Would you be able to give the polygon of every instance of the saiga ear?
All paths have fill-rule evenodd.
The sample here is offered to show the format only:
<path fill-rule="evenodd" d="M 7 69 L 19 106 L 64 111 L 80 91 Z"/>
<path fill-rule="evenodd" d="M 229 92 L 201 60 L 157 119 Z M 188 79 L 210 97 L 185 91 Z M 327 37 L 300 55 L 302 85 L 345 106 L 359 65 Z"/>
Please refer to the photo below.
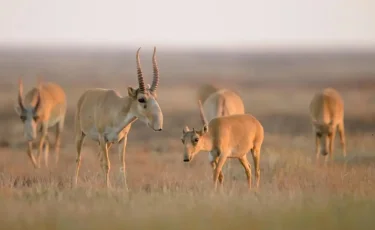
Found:
<path fill-rule="evenodd" d="M 137 94 L 136 89 L 132 88 L 133 87 L 128 87 L 128 93 L 129 97 L 134 98 L 136 98 Z"/>
<path fill-rule="evenodd" d="M 150 90 L 151 88 L 150 84 L 147 84 L 146 89 L 148 89 L 151 95 L 155 98 L 157 98 L 157 92 L 156 91 L 152 91 Z"/>
<path fill-rule="evenodd" d="M 203 134 L 208 132 L 208 126 L 206 123 L 203 127 L 202 131 L 202 135 Z"/>
<path fill-rule="evenodd" d="M 188 126 L 185 126 L 183 130 L 183 134 L 184 134 L 189 131 L 189 130 Z"/>
<path fill-rule="evenodd" d="M 15 112 L 19 115 L 21 115 L 22 111 L 22 110 L 18 104 L 15 104 L 14 107 Z"/>

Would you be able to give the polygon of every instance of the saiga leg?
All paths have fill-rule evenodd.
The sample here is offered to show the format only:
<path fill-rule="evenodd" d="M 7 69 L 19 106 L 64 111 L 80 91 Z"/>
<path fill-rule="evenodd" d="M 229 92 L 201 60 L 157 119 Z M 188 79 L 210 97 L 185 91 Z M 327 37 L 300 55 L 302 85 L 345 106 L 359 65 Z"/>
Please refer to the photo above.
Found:
<path fill-rule="evenodd" d="M 346 157 L 346 139 L 345 132 L 344 123 L 343 121 L 339 124 L 338 125 L 338 129 L 340 140 L 341 145 L 342 149 L 343 156 Z"/>
<path fill-rule="evenodd" d="M 48 135 L 46 135 L 44 146 L 44 160 L 46 168 L 48 168 L 49 151 L 50 143 Z"/>
<path fill-rule="evenodd" d="M 100 165 L 102 165 L 102 164 L 104 157 L 103 159 L 102 148 L 100 144 L 100 142 L 98 145 L 99 149 L 97 157 L 99 158 Z M 107 149 L 109 150 L 112 145 L 112 143 L 107 143 Z"/>
<path fill-rule="evenodd" d="M 214 171 L 217 165 L 218 161 L 218 157 L 214 157 L 210 151 L 209 153 L 209 158 L 210 164 L 213 170 L 213 174 L 214 172 Z M 218 179 L 220 184 L 223 185 L 224 176 L 223 175 L 222 171 L 220 171 L 219 177 Z"/>
<path fill-rule="evenodd" d="M 41 137 L 39 143 L 38 153 L 37 157 L 38 165 L 40 168 L 40 164 L 43 148 L 44 144 L 48 134 L 48 122 L 47 124 L 46 122 L 42 124 L 41 129 Z"/>
<path fill-rule="evenodd" d="M 239 160 L 243 167 L 244 167 L 248 182 L 248 187 L 250 191 L 251 188 L 251 186 L 252 182 L 251 184 L 252 180 L 251 182 L 252 178 L 251 180 L 252 175 L 251 171 L 251 167 L 247 159 L 246 155 L 246 153 L 243 157 L 239 158 Z"/>
<path fill-rule="evenodd" d="M 81 153 L 82 147 L 85 139 L 85 135 L 82 131 L 80 134 L 76 134 L 76 149 L 77 153 L 76 164 L 75 183 L 73 184 L 76 186 L 78 181 L 79 169 L 80 169 L 81 161 Z"/>
<path fill-rule="evenodd" d="M 316 160 L 317 164 L 319 162 L 320 150 L 320 137 L 317 137 L 319 136 L 315 134 L 315 139 L 316 155 Z"/>
<path fill-rule="evenodd" d="M 28 144 L 27 153 L 30 159 L 31 160 L 34 167 L 35 168 L 39 168 L 39 165 L 38 165 L 34 156 L 32 152 L 33 146 L 31 145 L 33 145 L 32 141 L 28 141 Z"/>
<path fill-rule="evenodd" d="M 336 132 L 336 128 L 334 128 L 334 130 L 331 135 L 330 137 L 329 135 L 329 150 L 330 160 L 332 163 L 333 159 L 334 145 L 334 143 Z"/>
<path fill-rule="evenodd" d="M 61 134 L 63 130 L 64 124 L 64 118 L 62 118 L 56 125 L 56 132 L 55 145 L 54 149 L 55 155 L 55 164 L 57 164 L 59 160 L 59 156 L 61 143 Z"/>
<path fill-rule="evenodd" d="M 123 138 L 119 143 L 119 151 L 120 159 L 122 163 L 122 166 L 121 171 L 123 172 L 123 176 L 124 186 L 127 191 L 128 191 L 128 188 L 126 176 L 126 162 L 125 158 L 126 154 L 127 138 L 127 133 L 126 133 Z"/>
<path fill-rule="evenodd" d="M 260 147 L 256 147 L 251 151 L 253 159 L 253 160 L 255 167 L 255 174 L 256 184 L 256 188 L 259 188 L 260 178 Z"/>
<path fill-rule="evenodd" d="M 106 142 L 104 137 L 102 135 L 99 139 L 100 143 L 101 151 L 103 155 L 102 168 L 104 172 L 105 176 L 105 180 L 107 188 L 110 188 L 109 172 L 110 170 L 110 162 L 108 152 L 109 148 L 111 144 Z"/>
<path fill-rule="evenodd" d="M 213 182 L 214 180 L 214 188 L 216 191 L 217 187 L 217 183 L 220 173 L 222 170 L 222 168 L 224 164 L 227 159 L 227 156 L 223 156 L 222 154 L 219 154 L 220 157 L 218 157 L 218 161 L 216 165 L 216 167 L 214 171 Z"/>

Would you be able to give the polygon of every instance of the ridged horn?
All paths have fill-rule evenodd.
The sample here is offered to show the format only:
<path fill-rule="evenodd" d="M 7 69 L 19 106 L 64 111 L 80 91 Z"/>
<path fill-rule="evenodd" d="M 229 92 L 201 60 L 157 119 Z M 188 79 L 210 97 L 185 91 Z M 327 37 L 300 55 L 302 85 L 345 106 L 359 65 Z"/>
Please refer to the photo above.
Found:
<path fill-rule="evenodd" d="M 141 48 L 141 46 L 137 51 L 136 55 L 137 67 L 137 71 L 139 87 L 140 92 L 145 92 L 145 87 L 144 80 L 142 74 L 141 65 L 140 63 L 139 52 Z"/>
<path fill-rule="evenodd" d="M 203 125 L 207 125 L 207 123 L 208 125 L 207 120 L 204 114 L 203 107 L 201 101 L 202 100 L 198 100 L 199 108 L 200 112 L 200 116 L 203 123 Z"/>
<path fill-rule="evenodd" d="M 24 106 L 22 97 L 23 95 L 23 83 L 21 78 L 19 78 L 18 91 L 18 103 L 21 109 L 24 110 Z"/>
<path fill-rule="evenodd" d="M 154 47 L 153 58 L 152 60 L 153 64 L 153 78 L 152 85 L 150 89 L 151 92 L 155 92 L 158 86 L 159 80 L 159 70 L 157 65 L 156 56 L 156 47 Z"/>

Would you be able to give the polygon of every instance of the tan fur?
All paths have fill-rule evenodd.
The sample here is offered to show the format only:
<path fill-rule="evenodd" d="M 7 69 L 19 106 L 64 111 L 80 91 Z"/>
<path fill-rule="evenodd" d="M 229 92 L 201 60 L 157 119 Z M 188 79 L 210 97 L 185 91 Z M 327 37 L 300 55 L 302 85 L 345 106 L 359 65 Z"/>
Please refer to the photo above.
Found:
<path fill-rule="evenodd" d="M 245 170 L 247 176 L 249 189 L 251 189 L 251 168 L 246 156 L 249 151 L 251 151 L 255 167 L 256 183 L 256 187 L 259 188 L 260 174 L 259 162 L 260 160 L 260 151 L 264 136 L 264 131 L 260 122 L 253 116 L 249 114 L 237 114 L 226 116 L 213 118 L 208 125 L 204 124 L 201 130 L 191 130 L 187 127 L 184 128 L 182 137 L 182 141 L 184 145 L 184 161 L 191 161 L 195 155 L 201 151 L 210 151 L 212 158 L 209 160 L 214 171 L 213 174 L 214 187 L 217 188 L 217 181 L 219 180 L 220 184 L 223 185 L 223 179 L 222 168 L 227 158 L 238 158 Z M 202 107 L 200 107 L 202 119 L 204 117 Z"/>
<path fill-rule="evenodd" d="M 200 86 L 197 91 L 197 96 L 196 100 L 200 100 L 203 104 L 207 98 L 212 94 L 216 92 L 222 88 L 222 87 L 219 86 L 214 84 L 207 84 L 207 83 Z"/>
<path fill-rule="evenodd" d="M 58 85 L 54 83 L 39 83 L 38 87 L 35 87 L 26 93 L 23 99 L 23 87 L 22 80 L 19 78 L 19 103 L 16 104 L 15 110 L 20 117 L 24 124 L 24 132 L 28 142 L 28 148 L 27 153 L 35 168 L 40 168 L 40 162 L 44 145 L 44 156 L 45 166 L 48 167 L 49 146 L 50 142 L 48 138 L 48 127 L 56 126 L 55 157 L 56 164 L 58 161 L 61 139 L 61 133 L 64 127 L 64 123 L 67 106 L 66 96 L 63 89 Z M 36 161 L 32 152 L 32 143 L 36 138 L 37 126 L 40 126 L 41 137 L 39 143 L 39 148 Z M 38 96 L 40 96 L 39 106 L 36 106 L 38 102 Z"/>
<path fill-rule="evenodd" d="M 310 104 L 309 109 L 314 133 L 316 141 L 316 156 L 318 161 L 320 153 L 325 156 L 330 155 L 331 161 L 333 157 L 333 152 L 334 140 L 337 129 L 339 132 L 343 155 L 346 156 L 346 151 L 344 123 L 344 103 L 339 93 L 335 89 L 331 88 L 327 88 L 322 91 L 315 94 Z M 326 160 L 328 159 L 326 156 Z"/>
<path fill-rule="evenodd" d="M 203 109 L 206 117 L 208 121 L 212 120 L 213 118 L 227 115 L 240 114 L 244 114 L 245 112 L 244 105 L 242 100 L 240 96 L 236 93 L 228 89 L 220 89 L 209 96 L 203 103 Z"/>
<path fill-rule="evenodd" d="M 101 149 L 100 154 L 101 165 L 105 175 L 106 186 L 110 188 L 109 177 L 110 163 L 108 155 L 108 151 L 112 143 L 119 143 L 119 152 L 122 163 L 122 169 L 124 177 L 125 188 L 127 188 L 125 169 L 125 152 L 127 141 L 127 136 L 133 122 L 138 119 L 142 121 L 155 131 L 161 131 L 163 126 L 163 115 L 156 98 L 156 88 L 158 84 L 158 71 L 155 56 L 156 49 L 154 49 L 153 63 L 154 69 L 154 79 L 151 87 L 145 87 L 143 80 L 139 57 L 139 48 L 137 54 L 137 61 L 139 88 L 135 89 L 128 86 L 128 96 L 122 97 L 117 91 L 110 89 L 90 89 L 84 92 L 78 101 L 77 106 L 75 120 L 77 160 L 75 179 L 75 186 L 77 183 L 81 160 L 81 155 L 82 145 L 86 136 L 93 140 L 98 141 Z"/>
<path fill-rule="evenodd" d="M 219 88 L 218 86 L 210 85 L 203 85 L 198 92 L 199 97 L 204 98 L 203 102 L 203 109 L 206 117 L 209 121 L 216 117 L 219 117 L 227 115 L 238 114 L 244 114 L 244 105 L 242 100 L 240 96 L 235 92 L 231 90 L 224 88 Z M 231 162 L 228 162 L 226 166 L 226 170 L 230 170 L 231 166 Z M 210 152 L 208 156 L 210 157 Z"/>

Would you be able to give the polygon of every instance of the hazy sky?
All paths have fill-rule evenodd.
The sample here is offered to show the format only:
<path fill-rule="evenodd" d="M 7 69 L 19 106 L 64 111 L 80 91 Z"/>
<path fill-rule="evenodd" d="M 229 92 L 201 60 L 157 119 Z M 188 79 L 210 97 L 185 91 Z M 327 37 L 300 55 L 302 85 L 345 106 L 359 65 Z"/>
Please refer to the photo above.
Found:
<path fill-rule="evenodd" d="M 182 46 L 187 45 L 234 46 L 252 46 L 315 45 L 338 45 L 375 46 L 375 0 L 240 0 L 118 0 L 6 0 L 0 0 L 0 43 L 29 44 L 84 44 L 101 45 L 105 44 L 116 45 L 165 45 Z"/>

